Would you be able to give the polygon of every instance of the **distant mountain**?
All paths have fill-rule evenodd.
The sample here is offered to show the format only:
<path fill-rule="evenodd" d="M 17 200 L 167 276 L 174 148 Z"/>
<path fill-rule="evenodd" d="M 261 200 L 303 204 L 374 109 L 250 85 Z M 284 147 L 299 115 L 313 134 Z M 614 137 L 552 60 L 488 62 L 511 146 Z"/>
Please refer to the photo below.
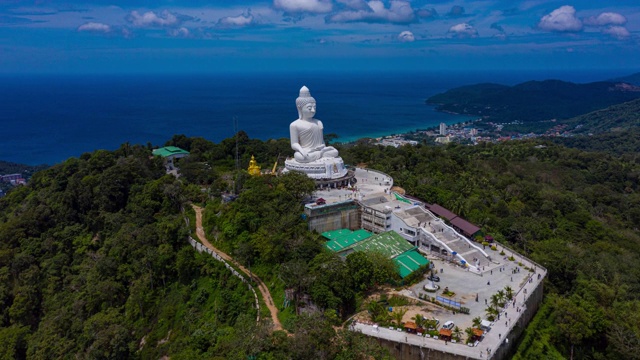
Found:
<path fill-rule="evenodd" d="M 611 82 L 623 82 L 638 86 L 640 86 L 640 73 L 636 73 L 630 75 L 613 79 L 609 80 Z"/>
<path fill-rule="evenodd" d="M 636 99 L 625 103 L 611 106 L 607 108 L 595 111 L 582 115 L 564 121 L 562 122 L 578 128 L 573 133 L 591 133 L 595 134 L 613 131 L 625 131 L 634 128 L 640 127 L 640 99 Z"/>
<path fill-rule="evenodd" d="M 556 80 L 546 80 L 544 81 L 531 81 L 512 86 L 488 83 L 459 87 L 431 97 L 425 101 L 436 106 L 440 111 L 481 116 L 490 121 L 501 122 L 536 122 L 554 119 L 566 119 L 617 104 L 640 98 L 640 87 L 635 86 L 624 83 L 606 82 L 597 82 L 585 84 L 578 84 Z"/>

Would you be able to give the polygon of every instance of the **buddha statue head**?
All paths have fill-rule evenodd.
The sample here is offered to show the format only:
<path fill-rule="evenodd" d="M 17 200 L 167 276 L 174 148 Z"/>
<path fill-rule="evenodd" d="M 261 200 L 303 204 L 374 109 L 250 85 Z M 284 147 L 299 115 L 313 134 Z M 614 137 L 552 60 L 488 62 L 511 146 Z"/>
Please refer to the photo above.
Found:
<path fill-rule="evenodd" d="M 304 85 L 299 92 L 299 96 L 296 100 L 296 105 L 299 115 L 299 119 L 306 119 L 304 120 L 311 119 L 315 115 L 316 109 L 316 102 L 314 98 L 310 94 L 310 90 Z"/>

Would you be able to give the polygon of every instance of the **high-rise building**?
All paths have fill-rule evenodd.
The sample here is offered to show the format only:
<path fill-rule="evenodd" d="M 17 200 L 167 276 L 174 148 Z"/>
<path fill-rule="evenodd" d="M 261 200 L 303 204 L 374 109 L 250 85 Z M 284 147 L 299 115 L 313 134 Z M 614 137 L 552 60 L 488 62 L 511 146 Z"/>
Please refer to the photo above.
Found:
<path fill-rule="evenodd" d="M 446 135 L 447 133 L 447 127 L 445 123 L 440 123 L 439 127 L 439 131 L 440 135 Z"/>

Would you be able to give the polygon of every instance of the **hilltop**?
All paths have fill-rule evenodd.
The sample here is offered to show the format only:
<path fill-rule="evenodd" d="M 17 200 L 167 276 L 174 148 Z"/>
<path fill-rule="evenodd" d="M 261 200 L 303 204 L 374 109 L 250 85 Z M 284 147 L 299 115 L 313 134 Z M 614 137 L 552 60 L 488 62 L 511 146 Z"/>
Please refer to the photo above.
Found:
<path fill-rule="evenodd" d="M 579 84 L 557 80 L 546 80 L 544 81 L 530 81 L 512 86 L 488 83 L 465 86 L 452 89 L 428 98 L 425 103 L 436 105 L 438 110 L 455 113 L 482 116 L 485 121 L 512 123 L 533 123 L 555 119 L 566 119 L 617 104 L 640 98 L 640 87 L 620 82 L 596 82 L 584 84 Z"/>
<path fill-rule="evenodd" d="M 577 127 L 574 133 L 602 133 L 612 131 L 623 131 L 640 126 L 640 99 L 636 99 L 622 104 L 618 104 L 569 119 L 563 122 L 569 125 L 573 125 Z"/>
<path fill-rule="evenodd" d="M 609 81 L 614 82 L 623 82 L 631 84 L 638 86 L 640 86 L 640 73 L 634 73 L 634 74 L 609 80 Z"/>

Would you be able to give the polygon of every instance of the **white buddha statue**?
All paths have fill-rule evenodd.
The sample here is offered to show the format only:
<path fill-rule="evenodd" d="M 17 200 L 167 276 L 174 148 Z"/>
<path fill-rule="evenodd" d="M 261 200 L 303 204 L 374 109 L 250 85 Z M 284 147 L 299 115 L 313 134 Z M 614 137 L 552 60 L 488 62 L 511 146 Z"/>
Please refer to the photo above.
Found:
<path fill-rule="evenodd" d="M 316 101 L 310 94 L 309 89 L 304 85 L 300 90 L 299 96 L 296 100 L 296 105 L 298 112 L 299 118 L 291 123 L 289 128 L 290 132 L 291 148 L 295 151 L 294 157 L 286 160 L 284 171 L 296 171 L 305 173 L 308 177 L 318 180 L 342 179 L 348 175 L 348 170 L 345 166 L 343 161 L 338 155 L 338 150 L 330 146 L 326 146 L 323 136 L 323 122 L 314 118 L 316 111 Z"/>
<path fill-rule="evenodd" d="M 323 122 L 314 118 L 316 111 L 316 103 L 315 98 L 311 97 L 309 89 L 305 86 L 300 89 L 299 96 L 296 100 L 296 106 L 299 114 L 299 118 L 290 124 L 290 131 L 291 147 L 295 152 L 294 157 L 297 162 L 302 163 L 307 163 L 315 161 L 322 158 L 334 158 L 338 157 L 338 151 L 334 148 L 330 146 L 326 146 L 323 137 Z"/>

